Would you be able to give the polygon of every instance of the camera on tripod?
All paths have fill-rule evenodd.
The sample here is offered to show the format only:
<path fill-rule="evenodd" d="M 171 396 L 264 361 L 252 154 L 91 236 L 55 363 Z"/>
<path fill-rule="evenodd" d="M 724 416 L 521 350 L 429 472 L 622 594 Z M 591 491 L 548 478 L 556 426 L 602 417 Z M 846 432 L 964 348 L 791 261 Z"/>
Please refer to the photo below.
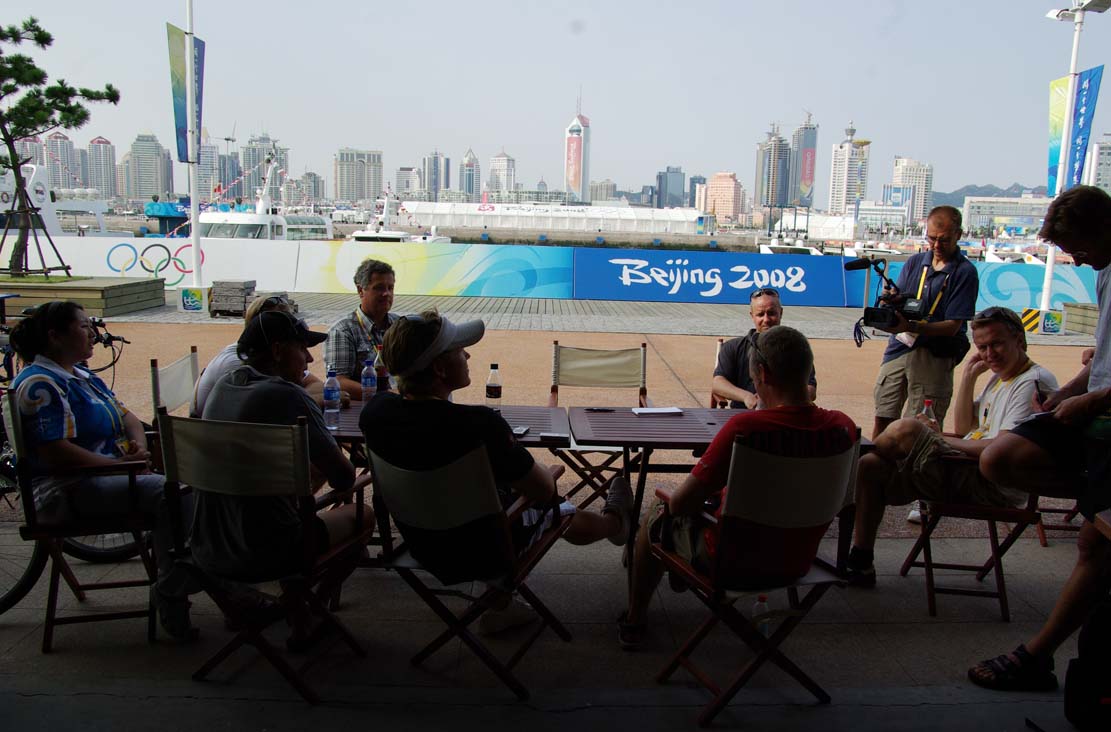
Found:
<path fill-rule="evenodd" d="M 872 268 L 882 280 L 886 288 L 894 291 L 888 294 L 879 294 L 873 307 L 865 307 L 862 322 L 867 327 L 886 329 L 893 327 L 898 323 L 900 313 L 907 320 L 924 320 L 927 316 L 927 307 L 923 298 L 909 297 L 898 292 L 897 285 L 886 276 L 887 261 L 881 258 L 877 259 L 860 258 L 846 263 L 843 268 L 848 271 Z"/>

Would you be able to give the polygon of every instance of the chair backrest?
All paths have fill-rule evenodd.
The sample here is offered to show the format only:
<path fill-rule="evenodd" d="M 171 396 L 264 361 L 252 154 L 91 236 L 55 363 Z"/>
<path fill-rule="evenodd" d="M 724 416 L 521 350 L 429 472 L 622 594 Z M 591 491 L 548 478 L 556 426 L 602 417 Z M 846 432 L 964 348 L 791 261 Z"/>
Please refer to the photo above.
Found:
<path fill-rule="evenodd" d="M 374 486 L 399 529 L 410 552 L 427 569 L 448 585 L 471 579 L 489 578 L 510 570 L 515 562 L 507 523 L 485 447 L 481 446 L 445 466 L 428 470 L 408 470 L 392 464 L 373 451 L 369 451 Z"/>
<path fill-rule="evenodd" d="M 164 407 L 171 412 L 191 401 L 199 375 L 199 365 L 197 347 L 193 345 L 189 353 L 166 367 L 160 369 L 157 359 L 150 359 L 153 414 L 157 414 L 159 408 Z"/>
<path fill-rule="evenodd" d="M 858 461 L 860 440 L 858 428 L 854 436 L 835 433 L 835 439 L 816 445 L 813 432 L 786 430 L 764 434 L 738 436 L 734 443 L 718 538 L 718 550 L 715 560 L 715 579 L 729 588 L 787 580 L 805 574 L 817 553 L 819 542 L 833 519 L 851 499 Z"/>
<path fill-rule="evenodd" d="M 563 346 L 556 339 L 553 343 L 551 394 L 553 403 L 558 397 L 558 386 L 612 388 L 637 388 L 642 406 L 646 401 L 646 343 L 642 343 L 639 348 L 623 349 L 591 349 Z"/>
<path fill-rule="evenodd" d="M 19 410 L 17 390 L 9 388 L 4 394 L 2 405 L 3 425 L 15 457 L 15 468 L 22 507 L 27 525 L 32 527 L 36 526 L 36 515 L 28 453 L 23 428 L 22 417 Z"/>
<path fill-rule="evenodd" d="M 158 414 L 167 481 L 190 486 L 195 490 L 235 496 L 312 496 L 307 421 L 301 416 L 295 426 L 214 421 L 172 416 L 162 406 Z"/>
<path fill-rule="evenodd" d="M 710 408 L 727 407 L 728 405 L 728 400 L 719 400 L 711 388 L 709 403 Z M 725 338 L 718 338 L 716 346 L 713 368 L 715 370 L 717 369 L 717 365 L 720 361 L 720 354 L 725 341 Z"/>

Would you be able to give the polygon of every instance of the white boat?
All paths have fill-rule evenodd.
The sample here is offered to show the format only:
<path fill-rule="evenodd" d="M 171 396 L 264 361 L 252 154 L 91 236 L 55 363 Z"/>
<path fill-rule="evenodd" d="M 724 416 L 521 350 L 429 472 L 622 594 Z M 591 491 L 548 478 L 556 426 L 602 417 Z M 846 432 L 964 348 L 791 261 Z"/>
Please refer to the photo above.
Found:
<path fill-rule="evenodd" d="M 779 239 L 773 238 L 769 244 L 763 244 L 759 245 L 759 250 L 761 254 L 789 254 L 822 256 L 822 252 L 815 247 L 807 245 L 801 240 L 796 240 L 792 243 L 785 239 L 781 244 Z"/>
<path fill-rule="evenodd" d="M 987 262 L 1004 263 L 1023 263 L 1045 266 L 1045 261 L 1032 254 L 1016 250 L 1000 250 L 994 247 L 989 247 L 984 253 L 983 261 Z"/>
<path fill-rule="evenodd" d="M 393 197 L 388 188 L 385 194 L 377 203 L 381 206 L 381 214 L 376 217 L 377 221 L 375 227 L 355 231 L 348 238 L 360 242 L 419 243 L 451 243 L 451 238 L 444 236 L 439 236 L 436 231 L 436 227 L 432 227 L 430 233 L 421 235 L 415 235 L 402 231 L 388 229 L 389 225 L 394 216 L 398 215 L 400 211 L 400 202 Z"/>

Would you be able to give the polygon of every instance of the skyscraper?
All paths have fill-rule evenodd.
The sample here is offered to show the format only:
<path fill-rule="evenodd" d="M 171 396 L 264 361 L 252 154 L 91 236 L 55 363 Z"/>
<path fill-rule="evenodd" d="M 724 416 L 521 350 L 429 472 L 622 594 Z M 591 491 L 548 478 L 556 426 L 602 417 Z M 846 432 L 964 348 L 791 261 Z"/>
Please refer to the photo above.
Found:
<path fill-rule="evenodd" d="M 167 186 L 164 154 L 164 150 L 155 135 L 148 133 L 138 134 L 130 148 L 130 152 L 125 158 L 128 181 L 128 198 L 135 200 L 148 200 L 155 195 L 162 197 L 172 189 L 172 179 Z"/>
<path fill-rule="evenodd" d="M 515 160 L 503 150 L 495 156 L 490 161 L 490 173 L 488 185 L 489 190 L 508 192 L 516 190 L 517 183 L 516 179 Z"/>
<path fill-rule="evenodd" d="M 805 122 L 792 133 L 790 160 L 790 169 L 787 200 L 789 204 L 808 208 L 812 206 L 816 163 L 816 151 L 818 127 L 812 123 L 812 115 L 807 113 Z"/>
<path fill-rule="evenodd" d="M 80 179 L 80 187 L 89 187 L 89 159 L 87 149 L 79 148 L 75 148 L 76 158 L 76 167 L 75 176 Z"/>
<path fill-rule="evenodd" d="M 472 149 L 468 148 L 459 166 L 459 188 L 465 195 L 467 201 L 475 203 L 481 199 L 482 180 L 479 160 Z"/>
<path fill-rule="evenodd" d="M 102 198 L 113 198 L 117 196 L 115 147 L 110 141 L 103 137 L 95 137 L 88 143 L 87 150 L 89 165 L 89 187 L 96 189 Z"/>
<path fill-rule="evenodd" d="M 300 177 L 300 186 L 305 196 L 311 204 L 325 199 L 327 196 L 326 192 L 325 179 L 315 172 L 307 171 Z"/>
<path fill-rule="evenodd" d="M 54 189 L 79 187 L 80 183 L 78 161 L 72 141 L 59 130 L 47 136 L 45 143 L 46 164 L 49 172 L 50 186 Z"/>
<path fill-rule="evenodd" d="M 121 157 L 120 161 L 116 166 L 116 184 L 117 196 L 128 201 L 132 198 L 131 187 L 131 176 L 130 172 L 131 166 L 131 154 L 129 150 Z"/>
<path fill-rule="evenodd" d="M 686 198 L 685 181 L 685 175 L 680 167 L 667 166 L 665 170 L 657 173 L 656 180 L 656 190 L 654 208 L 665 208 L 682 207 Z"/>
<path fill-rule="evenodd" d="M 736 221 L 743 213 L 744 191 L 742 184 L 737 180 L 735 173 L 720 172 L 713 175 L 707 183 L 695 190 L 704 192 L 701 210 L 715 215 L 719 221 Z"/>
<path fill-rule="evenodd" d="M 38 136 L 16 140 L 16 150 L 21 160 L 28 159 L 28 163 L 40 166 L 45 165 L 45 155 L 42 141 Z"/>
<path fill-rule="evenodd" d="M 1096 186 L 1111 194 L 1111 133 L 1105 133 L 1101 139 L 1092 143 L 1092 148 L 1089 154 L 1090 173 L 1088 178 L 1089 184 Z"/>
<path fill-rule="evenodd" d="M 383 173 L 382 150 L 362 150 L 344 147 L 340 149 L 334 157 L 334 190 L 335 200 L 351 203 L 376 200 L 381 194 L 383 189 Z"/>
<path fill-rule="evenodd" d="M 219 158 L 218 145 L 211 142 L 206 134 L 198 150 L 198 161 L 197 172 L 199 201 L 203 203 L 216 200 L 221 196 L 214 191 L 220 183 Z"/>
<path fill-rule="evenodd" d="M 450 158 L 446 157 L 435 149 L 431 154 L 422 158 L 422 181 L 425 189 L 429 195 L 429 200 L 434 202 L 438 200 L 439 191 L 450 189 Z"/>
<path fill-rule="evenodd" d="M 841 215 L 853 210 L 857 201 L 866 198 L 870 144 L 869 140 L 855 139 L 856 130 L 850 120 L 849 127 L 845 129 L 846 138 L 840 143 L 833 145 L 830 180 L 829 205 L 829 214 Z"/>
<path fill-rule="evenodd" d="M 576 200 L 588 203 L 590 199 L 589 178 L 590 126 L 589 119 L 582 115 L 580 109 L 565 130 L 564 190 Z"/>
<path fill-rule="evenodd" d="M 238 179 L 243 175 L 239 160 L 239 152 L 225 154 L 218 154 L 218 161 L 220 181 L 223 188 L 222 198 L 229 200 L 234 200 L 238 197 L 244 197 L 243 181 Z"/>
<path fill-rule="evenodd" d="M 788 196 L 790 165 L 790 150 L 786 139 L 780 135 L 778 125 L 773 123 L 765 141 L 757 144 L 754 202 L 757 206 L 782 207 L 789 204 Z"/>
<path fill-rule="evenodd" d="M 404 199 L 408 195 L 423 190 L 423 186 L 421 178 L 421 172 L 418 168 L 412 167 L 402 167 L 397 170 L 394 193 Z"/>
<path fill-rule="evenodd" d="M 162 182 L 165 193 L 168 196 L 174 194 L 174 158 L 168 148 L 162 148 Z"/>
<path fill-rule="evenodd" d="M 706 178 L 701 175 L 692 175 L 689 179 L 689 191 L 687 201 L 687 207 L 696 207 L 696 194 L 698 184 L 706 184 Z"/>
<path fill-rule="evenodd" d="M 894 160 L 894 166 L 892 178 L 892 185 L 898 187 L 914 186 L 914 194 L 910 209 L 910 218 L 912 222 L 925 219 L 932 205 L 932 196 L 933 170 L 932 165 L 897 155 Z"/>
<path fill-rule="evenodd" d="M 256 189 L 260 188 L 267 172 L 266 158 L 278 141 L 271 138 L 268 133 L 263 132 L 257 135 L 252 135 L 240 151 L 242 167 L 244 171 L 243 192 L 244 198 L 253 200 L 256 194 Z M 289 148 L 278 146 L 276 158 L 279 170 L 289 171 Z M 276 172 L 271 181 L 269 193 L 273 201 L 280 201 L 280 188 L 283 176 Z"/>

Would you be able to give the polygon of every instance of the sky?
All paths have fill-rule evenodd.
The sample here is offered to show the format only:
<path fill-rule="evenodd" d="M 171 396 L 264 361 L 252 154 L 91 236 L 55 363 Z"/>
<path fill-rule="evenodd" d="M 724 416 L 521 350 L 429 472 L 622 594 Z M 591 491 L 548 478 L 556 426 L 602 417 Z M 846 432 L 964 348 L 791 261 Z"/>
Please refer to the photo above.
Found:
<path fill-rule="evenodd" d="M 473 148 L 487 177 L 490 157 L 503 150 L 516 159 L 518 180 L 531 189 L 542 176 L 552 187 L 562 186 L 563 131 L 574 115 L 581 86 L 582 111 L 591 121 L 590 179 L 610 178 L 622 189 L 638 190 L 668 165 L 681 165 L 686 175 L 733 171 L 751 194 L 755 172 L 755 148 L 775 121 L 787 138 L 809 110 L 819 127 L 815 204 L 826 207 L 831 151 L 852 119 L 859 137 L 872 140 L 868 197 L 878 198 L 897 154 L 934 164 L 934 190 L 949 191 L 966 184 L 1046 184 L 1048 82 L 1068 73 L 1073 24 L 1045 19 L 1045 12 L 1070 0 L 797 0 L 793 3 L 707 0 L 696 4 L 658 0 L 454 1 L 317 0 L 314 4 L 194 1 L 195 33 L 207 43 L 203 124 L 224 153 L 226 135 L 244 143 L 251 134 L 265 131 L 290 148 L 290 174 L 316 171 L 332 183 L 332 158 L 339 147 L 382 150 L 386 181 L 436 148 L 452 158 L 452 182 L 466 148 Z M 18 1 L 0 16 L 4 26 L 34 14 L 56 40 L 45 52 L 22 44 L 51 76 L 79 86 L 117 85 L 123 95 L 118 106 L 94 104 L 90 123 L 68 134 L 80 147 L 99 134 L 116 143 L 118 160 L 140 132 L 154 132 L 165 147 L 174 146 L 165 22 L 185 27 L 186 2 L 66 0 L 31 4 Z M 1088 14 L 1080 44 L 1079 70 L 1111 61 L 1110 13 Z M 1111 131 L 1110 78 L 1092 126 L 1096 136 Z M 176 189 L 186 190 L 183 166 L 175 172 Z"/>

